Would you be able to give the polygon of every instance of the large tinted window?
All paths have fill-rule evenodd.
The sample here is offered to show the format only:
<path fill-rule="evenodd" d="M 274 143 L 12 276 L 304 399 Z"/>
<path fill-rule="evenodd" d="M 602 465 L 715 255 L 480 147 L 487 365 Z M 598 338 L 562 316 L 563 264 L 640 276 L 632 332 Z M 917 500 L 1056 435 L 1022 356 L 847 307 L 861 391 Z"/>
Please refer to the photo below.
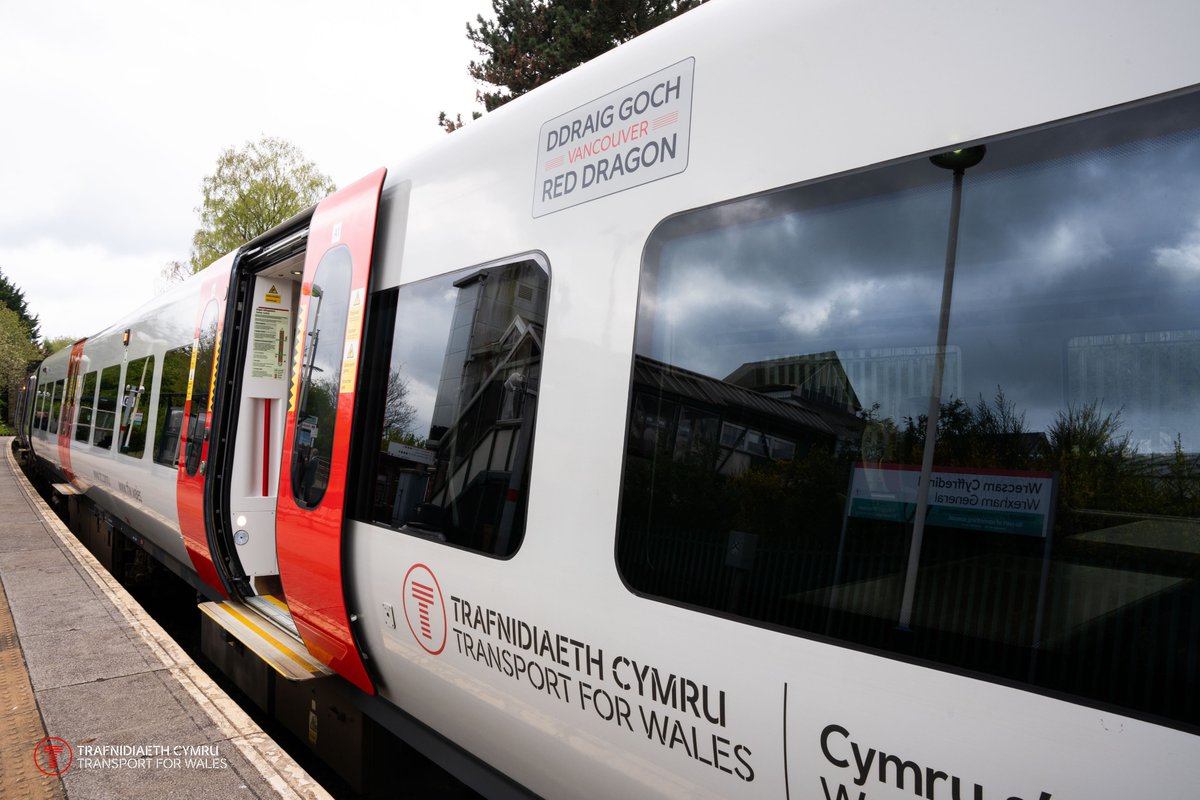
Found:
<path fill-rule="evenodd" d="M 111 449 L 117 416 L 116 414 L 120 395 L 120 367 L 115 365 L 103 369 L 100 374 L 99 388 L 96 406 L 93 439 L 93 444 L 100 448 Z"/>
<path fill-rule="evenodd" d="M 190 344 L 165 352 L 163 359 L 163 367 L 158 402 L 155 408 L 154 461 L 165 466 L 174 468 L 178 466 L 178 455 L 184 420 L 189 371 L 191 366 L 192 348 Z"/>
<path fill-rule="evenodd" d="M 64 390 L 64 381 L 60 380 L 54 383 L 51 388 L 51 400 L 49 416 L 49 433 L 58 433 L 59 419 L 62 410 Z"/>
<path fill-rule="evenodd" d="M 368 460 L 375 487 L 369 506 L 359 513 L 379 523 L 443 542 L 499 556 L 513 554 L 522 540 L 547 301 L 547 277 L 543 268 L 531 260 L 495 267 L 467 270 L 401 287 L 394 299 L 394 332 L 375 384 L 376 434 Z"/>
<path fill-rule="evenodd" d="M 951 285 L 944 270 L 953 176 L 924 158 L 680 216 L 661 225 L 645 253 L 618 545 L 620 570 L 636 590 L 707 609 L 1016 680 L 1192 723 L 1200 720 L 1200 310 L 1200 101 L 1193 95 L 989 143 L 986 158 L 965 175 L 957 266 Z M 937 330 L 945 312 L 949 321 L 947 349 L 937 353 Z"/>
<path fill-rule="evenodd" d="M 39 380 L 37 385 L 36 398 L 33 426 L 35 429 L 46 430 L 48 419 L 48 409 L 50 400 L 49 395 L 50 390 L 48 385 L 44 384 Z"/>
<path fill-rule="evenodd" d="M 122 405 L 120 417 L 120 440 L 117 451 L 133 458 L 140 458 L 145 454 L 148 410 L 154 371 L 154 358 L 148 356 L 129 362 L 126 371 L 126 381 L 122 397 Z"/>
<path fill-rule="evenodd" d="M 352 269 L 351 253 L 347 247 L 339 246 L 328 251 L 322 258 L 314 274 L 305 322 L 305 335 L 299 385 L 292 468 L 293 497 L 302 508 L 314 508 L 319 504 L 328 486 L 343 361 Z"/>

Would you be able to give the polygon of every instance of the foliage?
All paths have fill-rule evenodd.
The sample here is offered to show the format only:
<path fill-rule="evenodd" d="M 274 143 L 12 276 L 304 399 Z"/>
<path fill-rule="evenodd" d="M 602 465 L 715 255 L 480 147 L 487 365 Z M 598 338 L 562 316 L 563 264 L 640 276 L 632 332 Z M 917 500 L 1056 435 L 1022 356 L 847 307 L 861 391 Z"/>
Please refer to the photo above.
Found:
<path fill-rule="evenodd" d="M 41 346 L 41 351 L 43 356 L 48 356 L 74 344 L 80 337 L 64 336 L 60 336 L 44 340 Z"/>
<path fill-rule="evenodd" d="M 1105 413 L 1099 401 L 1083 405 L 1073 405 L 1058 413 L 1055 422 L 1048 427 L 1049 466 L 1060 473 L 1059 494 L 1068 509 L 1142 510 L 1149 506 L 1151 483 L 1137 474 L 1140 460 L 1134 460 L 1135 452 L 1128 433 L 1122 433 L 1121 410 Z"/>
<path fill-rule="evenodd" d="M 991 402 L 980 396 L 974 408 L 959 397 L 941 404 L 938 417 L 935 463 L 940 466 L 974 466 L 985 465 L 1010 469 L 1030 469 L 1037 459 L 1045 440 L 1039 435 L 1026 432 L 1024 412 L 1019 412 L 999 387 Z M 915 419 L 906 417 L 904 430 L 899 434 L 899 449 L 895 456 L 898 463 L 921 464 L 928 416 L 921 415 Z"/>
<path fill-rule="evenodd" d="M 477 91 L 477 99 L 491 112 L 505 103 L 700 4 L 706 0 L 493 0 L 494 21 L 477 15 L 476 25 L 467 24 L 467 36 L 481 56 L 481 60 L 469 62 L 468 72 L 476 81 L 499 88 L 493 91 Z M 462 126 L 461 114 L 452 120 L 443 112 L 439 117 L 439 126 L 451 132 Z"/>
<path fill-rule="evenodd" d="M 386 392 L 384 416 L 385 442 L 398 441 L 411 444 L 416 438 L 413 426 L 416 420 L 417 410 L 407 399 L 409 388 L 409 383 L 398 370 L 393 369 L 389 373 Z"/>
<path fill-rule="evenodd" d="M 10 282 L 0 268 L 0 303 L 17 314 L 19 318 L 29 331 L 28 338 L 32 341 L 36 341 L 39 335 L 39 321 L 37 316 L 29 313 L 26 299 L 22 290 Z"/>
<path fill-rule="evenodd" d="M 740 467 L 727 469 L 729 449 L 714 438 L 698 448 L 694 433 L 685 434 L 671 403 L 658 410 L 661 419 L 651 437 L 631 437 L 622 514 L 625 524 L 657 530 L 671 536 L 706 537 L 717 543 L 724 531 L 739 530 L 765 537 L 815 541 L 821 535 L 836 536 L 845 518 L 846 490 L 854 467 L 861 462 L 920 466 L 924 452 L 926 416 L 904 418 L 900 424 L 880 415 L 878 405 L 859 411 L 863 431 L 859 441 L 799 443 L 793 459 L 756 458 Z M 1068 405 L 1044 431 L 1028 430 L 1025 415 L 999 386 L 990 400 L 980 396 L 973 405 L 958 397 L 940 404 L 934 468 L 981 472 L 1043 473 L 1055 475 L 1055 529 L 1066 538 L 1103 528 L 1126 526 L 1131 519 L 1173 518 L 1186 521 L 1200 518 L 1200 454 L 1186 451 L 1181 433 L 1171 453 L 1140 454 L 1120 409 L 1108 412 L 1099 401 Z M 684 435 L 692 436 L 689 448 L 678 445 Z M 881 527 L 875 523 L 862 522 L 863 530 Z"/>
<path fill-rule="evenodd" d="M 36 345 L 31 341 L 29 329 L 19 314 L 7 306 L 0 306 L 0 400 L 5 406 L 5 412 L 0 417 L 7 420 L 7 401 L 11 390 L 22 385 L 33 363 L 42 356 Z"/>
<path fill-rule="evenodd" d="M 37 344 L 38 317 L 29 313 L 23 291 L 8 280 L 0 269 L 0 419 L 7 419 L 10 397 L 13 391 L 22 384 L 32 364 L 42 356 Z"/>
<path fill-rule="evenodd" d="M 202 185 L 203 201 L 199 208 L 200 224 L 193 237 L 191 255 L 187 262 L 173 261 L 164 266 L 163 273 L 168 282 L 181 280 L 314 204 L 337 188 L 332 180 L 304 157 L 301 151 L 283 139 L 264 137 L 239 149 L 227 148 L 219 155 L 214 173 L 204 178 Z"/>
<path fill-rule="evenodd" d="M 451 119 L 445 111 L 439 112 L 438 125 L 446 130 L 447 133 L 451 133 L 463 127 L 464 123 L 461 114 L 456 114 L 455 118 Z M 482 116 L 482 112 L 472 111 L 472 119 L 478 119 Z"/>

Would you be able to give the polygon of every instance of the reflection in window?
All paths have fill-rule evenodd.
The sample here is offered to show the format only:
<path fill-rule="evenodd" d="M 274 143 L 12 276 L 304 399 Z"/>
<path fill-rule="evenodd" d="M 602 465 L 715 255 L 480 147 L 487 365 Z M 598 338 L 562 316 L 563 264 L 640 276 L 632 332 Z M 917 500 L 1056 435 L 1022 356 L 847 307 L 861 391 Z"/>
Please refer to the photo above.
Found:
<path fill-rule="evenodd" d="M 119 403 L 120 385 L 120 367 L 115 365 L 103 369 L 100 374 L 99 389 L 96 406 L 93 439 L 93 444 L 97 447 L 105 449 L 112 449 L 114 429 L 117 417 L 116 412 Z"/>
<path fill-rule="evenodd" d="M 46 388 L 39 381 L 36 392 L 34 410 L 33 428 L 36 430 L 44 430 L 46 414 L 44 409 L 47 401 L 46 394 Z"/>
<path fill-rule="evenodd" d="M 48 394 L 47 387 L 43 385 L 39 381 L 36 394 L 33 428 L 36 430 L 46 430 L 47 415 L 46 408 L 48 404 Z"/>
<path fill-rule="evenodd" d="M 178 465 L 178 455 L 184 420 L 189 371 L 191 366 L 192 348 L 190 344 L 165 352 L 164 357 L 158 402 L 155 411 L 156 417 L 153 458 L 155 462 L 175 469 Z"/>
<path fill-rule="evenodd" d="M 153 379 L 154 365 L 152 356 L 130 361 L 126 370 L 126 383 L 122 396 L 122 405 L 120 417 L 120 438 L 118 452 L 134 458 L 142 458 L 146 448 L 147 417 L 151 386 Z"/>
<path fill-rule="evenodd" d="M 547 275 L 536 262 L 528 261 L 487 268 L 467 270 L 399 288 L 386 384 L 380 379 L 378 434 L 373 450 L 375 490 L 370 516 L 374 521 L 442 542 L 498 556 L 513 554 L 522 540 L 547 299 Z"/>
<path fill-rule="evenodd" d="M 93 371 L 86 374 L 83 381 L 79 405 L 79 412 L 75 432 L 75 440 L 86 443 L 90 441 L 97 383 L 97 372 Z"/>
<path fill-rule="evenodd" d="M 619 568 L 632 586 L 647 594 L 1022 682 L 1193 724 L 1200 719 L 1200 424 L 1200 97 L 1192 95 L 988 144 L 985 162 L 967 172 L 941 395 L 931 399 L 950 200 L 950 174 L 921 159 L 683 215 L 660 225 L 645 252 L 618 547 Z M 929 481 L 924 535 L 913 577 L 907 574 L 913 523 L 923 481 Z M 906 583 L 916 588 L 909 627 L 898 625 Z M 925 439 L 929 408 L 938 409 L 933 442 Z M 934 467 L 923 475 L 922 455 L 934 447 Z"/>
<path fill-rule="evenodd" d="M 213 377 L 214 361 L 218 332 L 218 303 L 214 300 L 208 303 L 202 315 L 198 338 L 192 356 L 194 360 L 191 367 L 190 406 L 184 438 L 186 445 L 185 469 L 189 476 L 195 475 L 199 469 L 203 453 Z"/>
<path fill-rule="evenodd" d="M 292 479 L 293 494 L 298 505 L 304 508 L 315 508 L 324 496 L 329 480 L 350 297 L 352 261 L 349 249 L 343 245 L 325 252 L 315 271 L 308 302 L 293 446 Z"/>
<path fill-rule="evenodd" d="M 51 388 L 51 400 L 49 416 L 49 433 L 58 433 L 59 423 L 63 402 L 63 393 L 64 381 L 60 380 L 54 383 Z"/>

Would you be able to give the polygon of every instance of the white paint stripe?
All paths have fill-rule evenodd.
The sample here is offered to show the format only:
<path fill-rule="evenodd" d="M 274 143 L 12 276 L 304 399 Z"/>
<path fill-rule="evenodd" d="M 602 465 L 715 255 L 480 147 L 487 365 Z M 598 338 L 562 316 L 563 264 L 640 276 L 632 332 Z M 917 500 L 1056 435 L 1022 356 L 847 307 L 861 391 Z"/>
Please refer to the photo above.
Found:
<path fill-rule="evenodd" d="M 221 733 L 233 745 L 280 797 L 290 800 L 332 800 L 331 796 L 268 736 L 210 679 L 117 582 L 54 514 L 45 508 L 40 498 L 13 460 L 10 447 L 3 446 L 9 465 L 18 484 L 45 524 L 75 559 L 78 566 L 113 604 L 166 669 L 207 714 Z"/>

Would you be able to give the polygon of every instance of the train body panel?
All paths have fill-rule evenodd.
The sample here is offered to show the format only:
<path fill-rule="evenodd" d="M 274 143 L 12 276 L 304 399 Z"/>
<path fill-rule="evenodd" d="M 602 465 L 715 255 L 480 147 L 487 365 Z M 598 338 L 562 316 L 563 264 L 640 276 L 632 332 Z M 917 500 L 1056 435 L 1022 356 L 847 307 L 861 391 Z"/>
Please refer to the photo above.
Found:
<path fill-rule="evenodd" d="M 33 421 L 31 440 L 33 452 L 62 479 L 68 479 L 91 500 L 141 534 L 180 564 L 196 569 L 181 534 L 177 493 L 180 426 L 185 418 L 181 395 L 170 399 L 171 380 L 164 391 L 164 361 L 172 362 L 174 391 L 187 386 L 188 371 L 179 364 L 180 357 L 189 362 L 195 332 L 193 321 L 201 284 L 209 287 L 230 264 L 227 259 L 158 298 L 106 330 L 83 341 L 73 396 L 77 419 L 69 439 L 70 465 L 64 463 L 63 432 L 46 430 Z M 39 391 L 61 397 L 65 392 L 72 351 L 65 350 L 48 357 L 38 369 Z M 156 418 L 149 417 L 149 409 L 162 409 Z M 123 341 L 128 329 L 129 343 Z"/>
<path fill-rule="evenodd" d="M 1190 798 L 1200 783 L 1200 596 L 1192 494 L 1200 445 L 1189 378 L 1198 363 L 1196 205 L 1186 195 L 1200 128 L 1199 6 L 1013 2 L 994 8 L 715 0 L 514 102 L 372 180 L 379 202 L 368 284 L 357 262 L 340 284 L 316 278 L 315 263 L 338 244 L 343 220 L 321 215 L 285 225 L 75 350 L 77 398 L 92 392 L 91 420 L 111 413 L 129 443 L 138 425 L 129 365 L 191 346 L 185 404 L 168 402 L 156 367 L 143 454 L 136 458 L 50 429 L 72 355 L 47 358 L 27 412 L 35 454 L 183 563 L 195 564 L 214 591 L 288 597 L 298 631 L 316 657 L 531 792 L 546 797 Z M 245 285 L 255 318 L 234 299 L 215 316 L 211 361 L 198 363 L 205 302 L 224 303 L 226 286 Z M 105 366 L 121 363 L 125 414 L 105 400 Z M 200 406 L 216 418 L 214 439 L 185 436 Z M 1101 443 L 1062 442 L 1087 428 Z M 953 270 L 961 215 L 963 270 Z"/>

